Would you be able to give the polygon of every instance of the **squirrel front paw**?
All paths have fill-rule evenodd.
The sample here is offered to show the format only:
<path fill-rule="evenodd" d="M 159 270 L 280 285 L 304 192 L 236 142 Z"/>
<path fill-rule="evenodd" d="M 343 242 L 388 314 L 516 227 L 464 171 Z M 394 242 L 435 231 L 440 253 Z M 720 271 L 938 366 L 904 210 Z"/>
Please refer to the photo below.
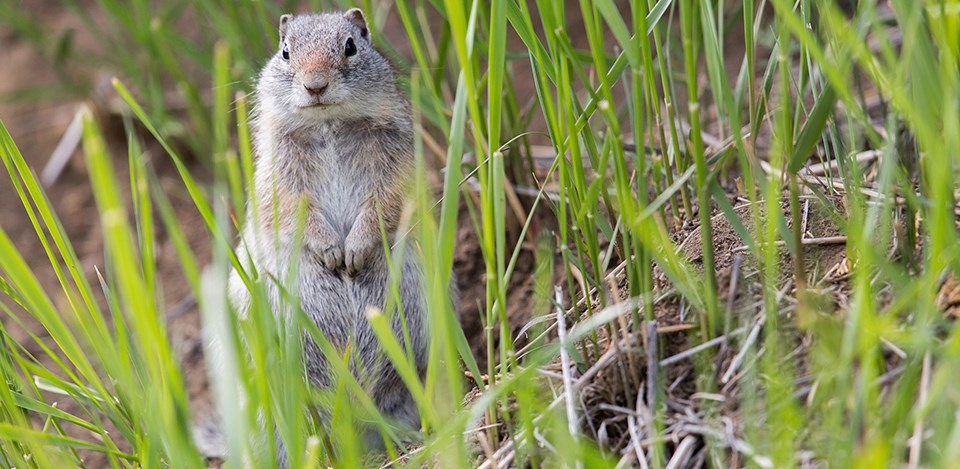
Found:
<path fill-rule="evenodd" d="M 324 267 L 332 271 L 340 269 L 344 264 L 344 249 L 336 242 L 328 243 L 308 242 L 307 247 L 317 255 Z"/>
<path fill-rule="evenodd" d="M 372 257 L 379 245 L 378 239 L 374 238 L 361 239 L 359 236 L 348 236 L 345 244 L 344 263 L 348 275 L 353 276 L 360 272 Z"/>

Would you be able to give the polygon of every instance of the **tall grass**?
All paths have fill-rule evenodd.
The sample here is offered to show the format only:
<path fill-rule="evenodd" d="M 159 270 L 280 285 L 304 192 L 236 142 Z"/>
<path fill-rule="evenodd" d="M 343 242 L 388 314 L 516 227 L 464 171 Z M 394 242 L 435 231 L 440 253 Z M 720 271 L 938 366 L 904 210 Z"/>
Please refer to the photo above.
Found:
<path fill-rule="evenodd" d="M 404 436 L 380 414 L 348 367 L 349 350 L 337 350 L 299 310 L 292 272 L 277 280 L 241 265 L 232 243 L 253 176 L 246 91 L 261 60 L 273 52 L 277 6 L 196 0 L 166 6 L 100 1 L 92 12 L 66 0 L 100 40 L 105 62 L 123 73 L 114 85 L 133 117 L 172 159 L 213 247 L 213 261 L 200 265 L 144 152 L 145 142 L 130 128 L 126 160 L 110 155 L 96 121 L 85 118 L 83 143 L 104 235 L 104 259 L 95 282 L 85 276 L 58 216 L 6 129 L 0 128 L 0 156 L 60 284 L 56 291 L 38 281 L 5 229 L 0 226 L 0 288 L 6 295 L 0 364 L 7 386 L 0 388 L 0 466 L 84 465 L 83 457 L 97 452 L 113 467 L 204 467 L 190 434 L 193 423 L 177 349 L 168 336 L 154 244 L 161 229 L 172 239 L 179 264 L 199 303 L 206 338 L 220 345 L 206 356 L 232 466 L 272 467 L 279 437 L 296 467 L 357 467 L 365 462 L 361 423 L 381 430 L 388 458 L 403 466 L 465 467 L 482 461 L 544 466 L 666 465 L 680 453 L 667 425 L 676 409 L 668 406 L 668 348 L 657 340 L 656 320 L 691 310 L 688 349 L 718 338 L 743 359 L 736 394 L 717 383 L 724 355 L 708 347 L 694 357 L 693 379 L 707 464 L 789 467 L 808 459 L 839 467 L 949 466 L 960 458 L 957 393 L 952 381 L 960 362 L 957 327 L 942 311 L 941 285 L 960 273 L 956 196 L 960 131 L 960 10 L 950 1 L 863 1 L 844 12 L 835 1 L 699 2 L 690 0 L 433 2 L 401 0 L 390 5 L 364 4 L 374 22 L 375 43 L 393 51 L 383 34 L 388 16 L 395 15 L 410 44 L 410 56 L 399 64 L 417 119 L 417 180 L 403 228 L 417 243 L 389 253 L 394 266 L 406 255 L 423 255 L 432 346 L 422 382 L 402 341 L 389 332 L 389 316 L 403 312 L 395 297 L 368 319 L 421 410 L 423 447 L 410 453 Z M 618 353 L 622 383 L 604 392 L 638 427 L 621 454 L 598 442 L 599 432 L 569 379 L 591 371 L 610 349 Z M 485 357 L 474 357 L 454 311 L 449 290 L 458 226 L 472 226 L 484 264 L 483 280 L 486 293 L 479 299 Z M 721 219 L 738 234 L 761 289 L 757 309 L 726 308 L 728 292 L 720 289 L 714 229 Z M 508 301 L 525 239 L 537 239 L 538 318 L 529 345 L 516 349 Z M 809 263 L 804 204 L 828 213 L 845 239 L 847 276 L 833 281 Z M 304 384 L 301 330 L 319 344 L 338 378 L 333 389 L 316 390 Z M 252 295 L 251 310 L 238 315 L 224 297 L 229 269 L 237 269 Z M 178 148 L 211 153 L 216 179 L 207 187 L 195 180 Z M 698 232 L 702 258 L 684 257 L 673 234 Z M 32 18 L 10 17 L 16 32 L 46 48 Z M 281 322 L 265 296 L 267 281 L 284 285 Z M 531 148 L 547 143 L 556 156 L 547 169 L 536 166 Z M 13 326 L 29 331 L 41 357 L 11 339 Z M 804 171 L 813 162 L 832 163 L 826 186 Z M 179 34 L 189 18 L 207 20 L 192 41 Z M 177 88 L 188 117 L 171 112 L 170 86 Z M 880 154 L 868 171 L 856 158 L 867 149 Z M 130 166 L 129 187 L 115 178 L 119 161 Z M 443 164 L 442 188 L 430 183 L 435 160 Z M 556 231 L 534 233 L 546 218 L 556 219 Z M 330 416 L 332 425 L 324 427 L 305 408 Z M 57 395 L 68 396 L 70 413 L 54 405 Z M 763 326 L 760 339 L 735 332 Z M 475 385 L 481 394 L 465 403 L 463 397 Z M 740 195 L 750 216 L 729 200 Z M 725 424 L 732 414 L 738 421 L 732 435 Z M 900 369 L 886 369 L 895 353 Z"/>

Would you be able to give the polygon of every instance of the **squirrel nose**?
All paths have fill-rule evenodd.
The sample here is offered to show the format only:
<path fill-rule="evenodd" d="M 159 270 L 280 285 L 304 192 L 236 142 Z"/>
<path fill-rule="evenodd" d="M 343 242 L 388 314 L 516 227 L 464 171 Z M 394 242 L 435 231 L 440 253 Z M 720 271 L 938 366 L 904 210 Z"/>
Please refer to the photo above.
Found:
<path fill-rule="evenodd" d="M 304 84 L 303 85 L 307 92 L 312 95 L 318 97 L 323 95 L 328 88 L 328 82 L 325 80 L 318 80 Z"/>

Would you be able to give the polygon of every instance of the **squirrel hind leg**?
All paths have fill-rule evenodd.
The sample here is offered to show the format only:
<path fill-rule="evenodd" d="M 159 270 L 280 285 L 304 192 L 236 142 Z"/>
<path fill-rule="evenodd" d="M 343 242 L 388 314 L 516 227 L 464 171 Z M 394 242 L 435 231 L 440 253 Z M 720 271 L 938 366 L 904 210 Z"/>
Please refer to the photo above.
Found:
<path fill-rule="evenodd" d="M 227 456 L 226 442 L 222 430 L 220 421 L 213 417 L 209 417 L 194 424 L 191 430 L 194 442 L 201 454 L 207 458 L 214 459 L 223 459 Z"/>

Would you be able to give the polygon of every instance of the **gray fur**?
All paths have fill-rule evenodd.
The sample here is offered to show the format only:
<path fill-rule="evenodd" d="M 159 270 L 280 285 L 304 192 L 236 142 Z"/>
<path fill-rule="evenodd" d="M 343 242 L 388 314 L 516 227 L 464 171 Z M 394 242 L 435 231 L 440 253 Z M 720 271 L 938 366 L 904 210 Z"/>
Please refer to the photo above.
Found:
<path fill-rule="evenodd" d="M 420 417 L 412 398 L 384 354 L 367 320 L 368 307 L 383 308 L 390 281 L 376 212 L 381 211 L 390 243 L 394 243 L 406 187 L 413 170 L 413 130 L 409 107 L 398 88 L 391 66 L 373 47 L 360 10 L 346 12 L 282 17 L 280 48 L 263 69 L 257 84 L 254 129 L 256 193 L 252 195 L 238 250 L 247 265 L 255 265 L 259 272 L 283 280 L 294 255 L 299 263 L 298 285 L 283 285 L 286 289 L 299 292 L 301 307 L 340 352 L 350 343 L 353 370 L 363 370 L 358 379 L 384 414 L 417 429 Z M 417 250 L 408 245 L 401 274 L 400 293 L 418 369 L 422 375 L 426 369 L 428 339 L 423 296 L 423 275 Z M 307 336 L 305 347 L 308 378 L 318 386 L 332 386 L 325 357 Z M 309 205 L 302 251 L 294 252 L 297 204 L 304 198 Z M 249 306 L 249 293 L 235 272 L 230 278 L 230 296 L 234 306 L 243 311 Z M 268 289 L 276 312 L 279 301 L 279 289 L 273 284 Z M 391 326 L 402 344 L 400 315 L 395 315 Z M 357 54 L 344 56 L 346 39 L 352 38 Z M 309 84 L 326 83 L 321 95 L 310 91 Z M 259 205 L 261 223 L 253 223 L 253 206 Z M 284 47 L 289 51 L 289 59 L 282 58 Z"/>

